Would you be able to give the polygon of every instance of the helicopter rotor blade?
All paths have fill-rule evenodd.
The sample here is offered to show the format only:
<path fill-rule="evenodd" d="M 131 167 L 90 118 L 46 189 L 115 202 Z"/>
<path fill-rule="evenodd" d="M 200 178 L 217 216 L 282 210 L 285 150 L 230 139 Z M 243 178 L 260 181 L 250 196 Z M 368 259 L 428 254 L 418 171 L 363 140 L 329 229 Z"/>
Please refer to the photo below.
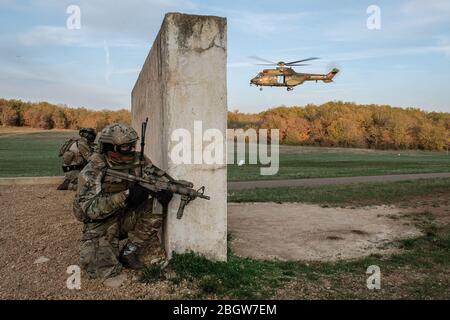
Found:
<path fill-rule="evenodd" d="M 274 62 L 257 56 L 249 56 L 249 58 L 256 60 L 263 61 L 261 62 L 269 63 L 275 65 L 276 65 L 278 64 Z"/>
<path fill-rule="evenodd" d="M 305 59 L 289 62 L 284 64 L 287 65 L 291 65 L 296 63 L 309 61 L 314 60 L 320 59 L 317 57 L 312 57 L 310 58 Z"/>
<path fill-rule="evenodd" d="M 288 67 L 295 66 L 307 66 L 311 64 L 282 64 L 284 65 L 276 64 L 271 64 L 267 63 L 265 64 L 257 64 L 255 65 L 270 66 L 284 66 Z"/>

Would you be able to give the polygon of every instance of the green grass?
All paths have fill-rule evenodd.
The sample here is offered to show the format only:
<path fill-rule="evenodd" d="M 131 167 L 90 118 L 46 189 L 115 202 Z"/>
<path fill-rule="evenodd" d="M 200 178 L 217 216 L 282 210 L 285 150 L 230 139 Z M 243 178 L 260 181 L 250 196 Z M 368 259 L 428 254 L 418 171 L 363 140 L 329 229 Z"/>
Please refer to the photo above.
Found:
<path fill-rule="evenodd" d="M 229 191 L 228 198 L 228 202 L 299 202 L 335 206 L 349 206 L 353 205 L 358 206 L 388 204 L 404 201 L 416 196 L 431 195 L 435 195 L 438 199 L 440 194 L 449 196 L 450 190 L 450 178 L 441 178 L 437 179 L 421 179 L 413 181 L 404 181 L 384 183 L 372 183 L 341 185 L 334 185 L 314 187 L 297 187 L 267 188 L 233 191 Z"/>
<path fill-rule="evenodd" d="M 407 151 L 386 151 L 357 149 L 281 146 L 279 172 L 273 176 L 260 176 L 260 165 L 228 165 L 228 180 L 232 181 L 247 180 L 292 179 L 328 177 L 361 176 L 417 173 L 450 172 L 450 156 L 445 152 Z"/>
<path fill-rule="evenodd" d="M 163 270 L 162 270 L 160 265 L 152 264 L 154 265 L 149 265 L 144 268 L 141 273 L 140 277 L 140 281 L 147 283 L 151 283 L 161 279 L 164 277 Z"/>
<path fill-rule="evenodd" d="M 213 262 L 193 253 L 174 256 L 168 267 L 177 273 L 173 283 L 179 283 L 182 279 L 195 284 L 197 291 L 191 298 L 203 298 L 207 297 L 253 299 L 271 298 L 277 291 L 290 283 L 295 285 L 284 298 L 312 299 L 395 299 L 404 298 L 427 299 L 450 299 L 450 278 L 448 272 L 450 265 L 450 226 L 436 227 L 427 214 L 415 216 L 416 222 L 424 231 L 424 236 L 397 242 L 393 245 L 403 248 L 403 252 L 389 257 L 374 255 L 358 260 L 329 263 L 315 262 L 301 262 L 262 261 L 238 257 L 229 252 L 228 262 Z M 373 265 L 380 266 L 382 275 L 381 290 L 370 290 L 366 288 L 367 267 Z M 407 219 L 412 216 L 405 215 L 402 219 Z"/>
<path fill-rule="evenodd" d="M 356 149 L 308 147 L 290 146 L 280 146 L 280 168 L 278 174 L 274 176 L 260 176 L 260 165 L 245 165 L 241 166 L 233 165 L 228 165 L 228 180 L 284 179 L 326 177 L 359 176 L 393 174 L 442 172 L 450 172 L 450 156 L 444 152 L 406 151 L 381 151 Z M 72 136 L 77 136 L 77 132 L 40 132 L 16 134 L 11 130 L 0 131 L 0 176 L 33 176 L 62 175 L 60 167 L 62 160 L 56 156 L 61 144 L 68 138 Z"/>
<path fill-rule="evenodd" d="M 8 136 L 0 136 L 0 176 L 4 177 L 13 176 L 46 176 L 63 175 L 61 167 L 62 159 L 58 157 L 58 152 L 60 147 L 66 139 L 77 135 L 77 132 L 39 132 L 35 133 L 20 134 Z"/>
<path fill-rule="evenodd" d="M 296 263 L 287 262 L 285 263 L 265 261 L 260 261 L 238 257 L 232 254 L 230 246 L 228 247 L 228 253 L 227 262 L 213 262 L 200 255 L 194 253 L 180 254 L 175 253 L 170 261 L 169 268 L 176 273 L 176 277 L 171 279 L 172 283 L 176 284 L 185 279 L 191 282 L 195 282 L 200 290 L 194 298 L 201 298 L 209 294 L 238 298 L 249 299 L 258 299 L 267 297 L 273 294 L 275 289 L 287 281 L 292 280 Z M 140 277 L 142 282 L 150 282 L 155 280 L 155 267 L 149 266 L 142 271 Z M 229 245 L 232 240 L 229 234 L 228 241 Z M 164 279 L 164 275 L 159 275 L 159 279 Z"/>
<path fill-rule="evenodd" d="M 227 296 L 235 298 L 259 299 L 269 296 L 284 282 L 291 278 L 284 274 L 284 267 L 276 262 L 265 262 L 242 258 L 231 255 L 228 258 L 228 262 L 213 262 L 193 253 L 180 255 L 175 255 L 171 261 L 171 267 L 180 279 L 186 279 L 190 281 L 198 280 L 198 284 L 201 294 L 215 294 L 221 296 Z"/>

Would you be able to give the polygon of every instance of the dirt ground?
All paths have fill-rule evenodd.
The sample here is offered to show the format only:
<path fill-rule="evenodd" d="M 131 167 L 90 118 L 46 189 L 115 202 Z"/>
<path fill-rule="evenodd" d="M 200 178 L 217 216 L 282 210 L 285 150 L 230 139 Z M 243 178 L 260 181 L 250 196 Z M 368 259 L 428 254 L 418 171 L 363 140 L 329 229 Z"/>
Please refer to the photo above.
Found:
<path fill-rule="evenodd" d="M 79 264 L 79 239 L 81 232 L 81 224 L 72 216 L 71 205 L 74 193 L 65 191 L 56 191 L 54 186 L 44 186 L 0 186 L 0 223 L 2 230 L 0 237 L 0 299 L 162 299 L 179 298 L 192 293 L 196 289 L 187 283 L 174 284 L 167 280 L 149 284 L 139 283 L 136 272 L 124 271 L 126 280 L 120 288 L 107 287 L 99 280 L 90 280 L 82 276 L 81 290 L 69 290 L 66 286 L 68 266 Z M 366 209 L 323 208 L 314 205 L 262 203 L 264 204 L 230 204 L 228 222 L 230 231 L 233 236 L 232 249 L 238 255 L 260 258 L 275 258 L 283 260 L 332 260 L 358 257 L 372 253 L 384 253 L 391 252 L 384 245 L 394 239 L 415 236 L 420 233 L 417 229 L 401 220 L 389 218 L 393 215 L 401 214 L 402 210 L 392 207 L 381 207 Z"/>
<path fill-rule="evenodd" d="M 350 209 L 344 208 L 323 208 L 317 205 L 312 205 L 297 203 L 246 203 L 244 204 L 228 204 L 228 226 L 234 237 L 232 248 L 237 255 L 259 259 L 299 260 L 312 261 L 333 261 L 341 259 L 351 259 L 366 256 L 372 254 L 380 254 L 393 253 L 394 249 L 384 246 L 396 239 L 420 236 L 420 231 L 413 226 L 390 217 L 401 214 L 402 210 L 394 207 L 382 206 L 367 208 Z"/>
<path fill-rule="evenodd" d="M 119 289 L 105 286 L 100 280 L 91 280 L 81 276 L 81 290 L 67 290 L 66 282 L 69 276 L 66 269 L 71 265 L 79 265 L 79 240 L 81 233 L 81 224 L 72 216 L 71 205 L 74 193 L 70 191 L 56 191 L 56 186 L 40 186 L 0 186 L 0 224 L 2 228 L 0 239 L 0 299 L 169 299 L 188 294 L 192 291 L 183 284 L 175 286 L 166 281 L 162 281 L 149 285 L 138 282 L 137 273 L 126 270 L 122 273 L 128 278 Z M 40 258 L 49 258 L 47 262 L 35 263 Z"/>

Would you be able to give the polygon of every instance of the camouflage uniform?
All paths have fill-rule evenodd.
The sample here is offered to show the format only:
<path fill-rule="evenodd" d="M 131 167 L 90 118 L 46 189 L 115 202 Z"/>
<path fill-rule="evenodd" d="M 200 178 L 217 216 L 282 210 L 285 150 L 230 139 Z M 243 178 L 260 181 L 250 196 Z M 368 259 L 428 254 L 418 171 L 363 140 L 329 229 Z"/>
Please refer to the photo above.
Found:
<path fill-rule="evenodd" d="M 104 278 L 116 275 L 121 271 L 122 266 L 120 262 L 119 241 L 128 237 L 128 243 L 140 247 L 146 242 L 153 238 L 156 240 L 158 232 L 162 224 L 162 215 L 152 214 L 153 199 L 151 198 L 145 201 L 135 209 L 129 209 L 126 205 L 127 191 L 130 187 L 130 182 L 108 176 L 103 173 L 106 168 L 137 175 L 140 167 L 139 159 L 136 154 L 133 163 L 123 166 L 115 166 L 108 162 L 106 155 L 99 153 L 94 153 L 88 163 L 80 173 L 79 177 L 77 194 L 74 201 L 74 213 L 79 220 L 84 220 L 80 250 L 81 267 L 93 278 Z M 147 158 L 145 165 L 152 166 Z"/>
<path fill-rule="evenodd" d="M 88 160 L 92 153 L 91 144 L 85 138 L 81 138 L 72 144 L 68 151 L 72 153 L 74 156 L 72 160 L 68 165 L 73 165 L 82 167 L 86 164 Z M 68 182 L 68 190 L 77 190 L 78 176 L 81 170 L 72 170 L 65 173 L 65 178 Z"/>
<path fill-rule="evenodd" d="M 92 155 L 94 143 L 93 144 L 93 139 L 95 139 L 95 131 L 90 128 L 84 128 L 80 130 L 80 136 L 82 137 L 77 139 L 73 138 L 70 140 L 74 142 L 72 142 L 67 150 L 60 154 L 63 158 L 63 167 L 65 178 L 63 182 L 58 188 L 58 190 L 77 190 L 78 176 L 81 170 L 87 163 L 90 156 Z M 88 137 L 88 131 L 91 135 L 89 140 Z"/>

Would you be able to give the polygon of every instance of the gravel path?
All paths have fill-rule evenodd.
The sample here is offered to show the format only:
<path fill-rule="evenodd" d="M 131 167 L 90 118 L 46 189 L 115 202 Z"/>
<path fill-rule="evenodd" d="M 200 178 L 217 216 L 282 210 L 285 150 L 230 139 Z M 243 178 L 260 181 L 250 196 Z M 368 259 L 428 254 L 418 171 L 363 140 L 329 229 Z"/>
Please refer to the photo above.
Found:
<path fill-rule="evenodd" d="M 127 278 L 122 287 L 116 289 L 105 286 L 100 280 L 92 280 L 81 277 L 81 290 L 67 290 L 66 282 L 69 276 L 66 272 L 69 265 L 77 265 L 79 260 L 79 240 L 81 233 L 81 224 L 72 216 L 71 205 L 74 193 L 69 191 L 56 191 L 54 186 L 42 186 L 0 186 L 0 223 L 2 231 L 0 235 L 0 299 L 146 299 L 177 298 L 190 293 L 190 289 L 186 288 L 184 283 L 174 288 L 168 281 L 162 281 L 147 285 L 136 281 L 136 273 L 128 271 L 123 272 Z"/>
<path fill-rule="evenodd" d="M 309 186 L 337 185 L 359 183 L 384 182 L 390 182 L 421 179 L 442 178 L 450 178 L 450 172 L 448 173 L 435 173 L 413 174 L 390 175 L 372 176 L 341 177 L 329 178 L 290 179 L 276 180 L 237 181 L 228 181 L 228 190 L 238 190 L 260 188 L 298 187 Z"/>

